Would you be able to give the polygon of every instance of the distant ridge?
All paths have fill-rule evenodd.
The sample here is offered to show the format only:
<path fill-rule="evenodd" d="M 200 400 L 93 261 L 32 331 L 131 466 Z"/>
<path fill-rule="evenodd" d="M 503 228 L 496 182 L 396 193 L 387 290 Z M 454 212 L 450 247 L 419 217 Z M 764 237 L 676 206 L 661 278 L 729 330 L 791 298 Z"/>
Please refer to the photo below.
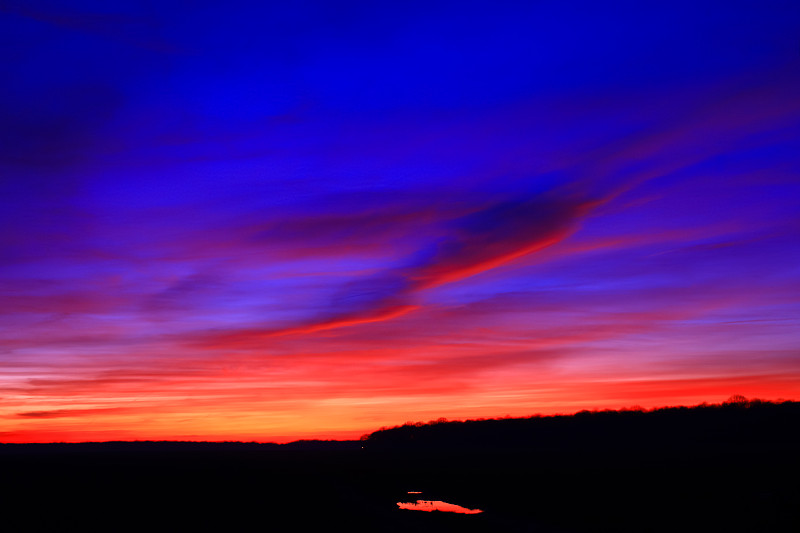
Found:
<path fill-rule="evenodd" d="M 54 452 L 85 453 L 146 452 L 226 452 L 279 450 L 290 451 L 344 450 L 360 449 L 362 445 L 360 441 L 352 440 L 300 440 L 282 444 L 233 441 L 117 441 L 68 443 L 0 443 L 0 454 L 12 454 L 16 452 L 32 453 L 50 453 Z"/>
<path fill-rule="evenodd" d="M 619 410 L 581 411 L 572 415 L 561 415 L 457 421 L 438 420 L 425 423 L 420 422 L 382 429 L 362 437 L 364 447 L 371 450 L 394 449 L 454 449 L 509 448 L 571 450 L 587 448 L 595 450 L 609 449 L 622 450 L 638 449 L 659 450 L 701 449 L 705 447 L 770 446 L 784 447 L 800 445 L 800 402 L 753 400 L 737 395 L 720 404 L 702 404 L 691 407 L 665 407 L 648 410 L 637 408 Z"/>

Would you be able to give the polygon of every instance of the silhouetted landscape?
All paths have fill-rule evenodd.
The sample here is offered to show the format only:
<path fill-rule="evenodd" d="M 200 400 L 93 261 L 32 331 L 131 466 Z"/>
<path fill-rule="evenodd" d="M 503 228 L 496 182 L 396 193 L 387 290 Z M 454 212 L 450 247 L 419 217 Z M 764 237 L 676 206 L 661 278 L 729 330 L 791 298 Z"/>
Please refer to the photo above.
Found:
<path fill-rule="evenodd" d="M 63 444 L 0 444 L 7 531 L 148 529 L 170 531 L 176 530 L 407 531 L 799 531 L 800 523 L 800 402 L 771 402 L 734 397 L 722 404 L 642 410 L 584 411 L 572 415 L 461 421 L 440 420 L 381 429 L 354 441 L 307 440 L 284 444 L 229 442 L 119 442 Z M 396 503 L 416 499 L 409 491 L 421 491 L 426 499 L 438 499 L 485 512 L 476 515 L 400 510 Z"/>
<path fill-rule="evenodd" d="M 540 1 L 340 1 L 0 0 L 0 456 L 0 533 L 143 532 L 529 532 L 800 532 L 800 52 L 800 0 Z"/>

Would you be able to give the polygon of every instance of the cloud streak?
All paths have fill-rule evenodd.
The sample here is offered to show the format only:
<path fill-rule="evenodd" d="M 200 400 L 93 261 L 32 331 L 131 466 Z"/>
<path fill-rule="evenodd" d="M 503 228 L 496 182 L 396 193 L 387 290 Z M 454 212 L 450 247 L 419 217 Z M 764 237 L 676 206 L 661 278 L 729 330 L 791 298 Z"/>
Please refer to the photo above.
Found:
<path fill-rule="evenodd" d="M 210 341 L 211 345 L 220 344 L 229 345 L 230 341 L 246 342 L 259 338 L 310 333 L 394 319 L 419 309 L 415 300 L 418 294 L 428 289 L 470 277 L 495 268 L 558 243 L 575 231 L 581 221 L 598 202 L 559 197 L 557 193 L 550 192 L 527 199 L 506 201 L 485 207 L 446 222 L 444 235 L 422 248 L 398 265 L 349 283 L 339 290 L 319 315 L 301 324 L 278 329 L 247 329 L 226 333 Z"/>

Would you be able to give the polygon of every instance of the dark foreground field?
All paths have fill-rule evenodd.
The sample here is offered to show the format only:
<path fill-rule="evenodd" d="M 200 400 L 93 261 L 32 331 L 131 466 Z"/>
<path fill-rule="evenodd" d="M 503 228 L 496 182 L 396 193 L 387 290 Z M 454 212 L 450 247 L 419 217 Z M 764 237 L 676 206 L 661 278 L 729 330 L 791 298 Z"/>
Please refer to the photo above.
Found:
<path fill-rule="evenodd" d="M 561 531 L 670 531 L 800 531 L 800 404 L 786 402 L 782 404 L 736 405 L 642 413 L 585 413 L 576 416 L 407 426 L 375 433 L 366 441 L 297 444 L 293 446 L 195 443 L 115 443 L 68 445 L 1 445 L 3 531 L 135 530 L 150 531 Z M 485 512 L 475 515 L 400 510 L 395 503 L 419 498 L 446 501 Z M 407 491 L 424 491 L 419 497 Z"/>

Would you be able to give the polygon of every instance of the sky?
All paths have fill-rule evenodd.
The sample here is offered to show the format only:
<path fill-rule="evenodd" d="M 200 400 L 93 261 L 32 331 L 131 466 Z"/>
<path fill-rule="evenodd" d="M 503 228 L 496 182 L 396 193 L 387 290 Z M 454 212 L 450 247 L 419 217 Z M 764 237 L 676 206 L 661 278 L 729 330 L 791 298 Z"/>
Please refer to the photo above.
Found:
<path fill-rule="evenodd" d="M 305 438 L 344 439 L 410 421 L 481 418 L 720 402 L 735 394 L 771 400 L 800 398 L 800 3 L 793 0 L 730 1 L 250 2 L 5 0 L 0 12 L 0 442 L 140 440 L 235 440 L 283 442 Z"/>

